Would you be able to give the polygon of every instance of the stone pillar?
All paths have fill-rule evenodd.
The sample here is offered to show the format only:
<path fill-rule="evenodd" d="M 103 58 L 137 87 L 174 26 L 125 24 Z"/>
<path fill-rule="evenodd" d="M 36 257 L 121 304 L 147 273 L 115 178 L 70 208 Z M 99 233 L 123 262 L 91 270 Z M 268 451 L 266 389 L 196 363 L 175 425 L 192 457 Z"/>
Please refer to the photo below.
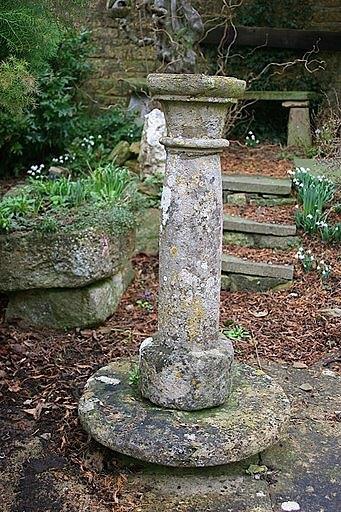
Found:
<path fill-rule="evenodd" d="M 228 396 L 231 380 L 231 367 L 233 359 L 232 343 L 219 333 L 219 317 L 222 239 L 222 194 L 220 152 L 229 144 L 222 136 L 226 112 L 229 104 L 242 95 L 245 85 L 243 81 L 231 78 L 196 75 L 177 75 L 155 74 L 148 77 L 149 89 L 153 96 L 161 102 L 166 118 L 168 136 L 162 140 L 167 152 L 166 171 L 161 204 L 162 212 L 160 235 L 160 282 L 157 335 L 142 342 L 140 351 L 141 393 L 155 404 L 169 408 L 193 410 L 217 406 L 223 403 Z"/>
<path fill-rule="evenodd" d="M 282 106 L 289 109 L 288 128 L 287 145 L 292 146 L 307 148 L 311 147 L 312 143 L 311 129 L 310 125 L 309 102 L 307 101 L 287 101 L 282 103 Z"/>

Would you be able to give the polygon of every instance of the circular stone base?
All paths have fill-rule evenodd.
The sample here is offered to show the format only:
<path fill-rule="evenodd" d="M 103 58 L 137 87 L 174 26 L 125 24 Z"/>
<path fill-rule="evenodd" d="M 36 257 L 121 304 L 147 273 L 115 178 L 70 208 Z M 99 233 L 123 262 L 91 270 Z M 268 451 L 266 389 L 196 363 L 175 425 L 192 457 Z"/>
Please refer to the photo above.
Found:
<path fill-rule="evenodd" d="M 129 376 L 132 366 L 131 360 L 124 360 L 109 364 L 96 372 L 88 381 L 79 404 L 79 416 L 84 429 L 98 442 L 116 451 L 144 461 L 170 466 L 185 467 L 214 466 L 241 460 L 261 451 L 278 440 L 289 418 L 290 410 L 289 401 L 281 387 L 262 371 L 243 364 L 234 364 L 232 391 L 226 403 L 219 407 L 190 412 L 158 407 L 143 398 L 137 388 L 129 383 Z"/>

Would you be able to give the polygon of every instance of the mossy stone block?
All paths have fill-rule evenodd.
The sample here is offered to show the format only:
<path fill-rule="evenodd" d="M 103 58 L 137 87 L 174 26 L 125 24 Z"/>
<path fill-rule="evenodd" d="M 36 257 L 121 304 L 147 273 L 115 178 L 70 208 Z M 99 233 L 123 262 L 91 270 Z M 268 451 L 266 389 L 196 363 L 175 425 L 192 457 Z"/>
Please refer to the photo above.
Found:
<path fill-rule="evenodd" d="M 132 278 L 132 270 L 130 266 L 109 278 L 81 288 L 27 290 L 11 294 L 6 313 L 6 322 L 17 321 L 21 324 L 37 327 L 48 327 L 59 330 L 90 327 L 98 325 L 105 321 L 116 309 L 122 295 Z"/>

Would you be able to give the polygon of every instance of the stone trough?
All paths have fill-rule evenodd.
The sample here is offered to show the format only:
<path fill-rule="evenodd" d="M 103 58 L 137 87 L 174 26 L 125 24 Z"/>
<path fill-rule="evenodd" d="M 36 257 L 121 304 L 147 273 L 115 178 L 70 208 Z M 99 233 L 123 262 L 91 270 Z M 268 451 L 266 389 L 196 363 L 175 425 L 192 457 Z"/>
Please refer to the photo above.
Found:
<path fill-rule="evenodd" d="M 55 233 L 41 233 L 36 231 L 8 233 L 0 236 L 0 291 L 9 295 L 9 301 L 6 313 L 6 320 L 33 326 L 60 329 L 80 328 L 98 325 L 114 312 L 123 293 L 132 278 L 131 258 L 134 250 L 134 230 L 124 234 L 119 234 L 103 226 L 95 227 L 91 225 L 80 229 L 72 228 L 62 229 Z"/>

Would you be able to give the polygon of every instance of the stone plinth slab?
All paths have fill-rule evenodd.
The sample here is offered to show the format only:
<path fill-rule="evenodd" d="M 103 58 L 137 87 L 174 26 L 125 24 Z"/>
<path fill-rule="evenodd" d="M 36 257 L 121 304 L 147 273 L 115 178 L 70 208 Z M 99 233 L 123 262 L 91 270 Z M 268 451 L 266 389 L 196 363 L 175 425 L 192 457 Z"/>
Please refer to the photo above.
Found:
<path fill-rule="evenodd" d="M 281 388 L 268 376 L 261 371 L 245 365 L 235 364 L 231 393 L 224 405 L 214 408 L 190 412 L 161 408 L 144 399 L 137 388 L 129 384 L 129 375 L 132 363 L 129 359 L 112 363 L 96 372 L 88 381 L 79 404 L 79 413 L 81 422 L 86 431 L 96 440 L 106 446 L 121 453 L 147 461 L 168 466 L 191 467 L 214 466 L 244 459 L 262 450 L 279 439 L 289 419 L 290 408 L 289 401 Z"/>
<path fill-rule="evenodd" d="M 250 261 L 228 255 L 223 255 L 222 260 L 222 268 L 223 272 L 264 277 L 273 277 L 288 280 L 293 280 L 293 273 L 294 269 L 292 265 L 281 265 Z"/>
<path fill-rule="evenodd" d="M 257 222 L 250 219 L 245 218 L 236 216 L 224 215 L 224 230 L 229 231 L 260 234 L 267 235 L 273 235 L 281 237 L 288 236 L 292 236 L 296 234 L 296 226 L 287 224 L 280 224 Z"/>
<path fill-rule="evenodd" d="M 222 174 L 222 182 L 223 190 L 227 190 L 235 192 L 245 192 L 247 193 L 277 195 L 290 195 L 291 193 L 292 184 L 290 179 L 284 179 L 272 178 L 260 175 L 239 175 L 235 174 L 231 175 L 227 174 Z"/>

